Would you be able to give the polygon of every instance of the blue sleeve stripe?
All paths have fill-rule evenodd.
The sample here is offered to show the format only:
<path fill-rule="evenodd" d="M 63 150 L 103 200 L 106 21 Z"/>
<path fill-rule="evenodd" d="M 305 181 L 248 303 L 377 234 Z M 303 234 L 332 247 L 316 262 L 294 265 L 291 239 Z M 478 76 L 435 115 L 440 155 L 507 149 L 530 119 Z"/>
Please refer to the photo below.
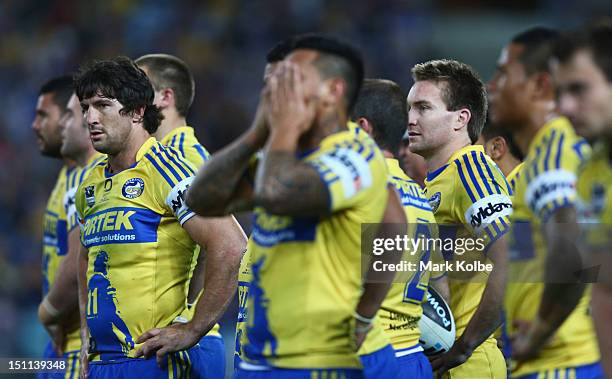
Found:
<path fill-rule="evenodd" d="M 582 150 L 583 145 L 587 144 L 587 141 L 583 139 L 582 139 L 573 145 L 573 148 L 581 161 L 585 160 L 584 159 L 584 156 Z"/>
<path fill-rule="evenodd" d="M 364 151 L 365 147 L 363 144 L 360 144 L 358 149 L 357 152 L 357 153 L 361 154 Z"/>
<path fill-rule="evenodd" d="M 539 172 L 538 167 L 539 161 L 541 154 L 541 146 L 538 146 L 536 149 L 536 156 L 534 160 L 532 161 L 533 167 L 532 165 L 533 171 L 533 176 L 534 178 L 538 176 Z"/>
<path fill-rule="evenodd" d="M 480 176 L 480 177 L 484 183 L 486 188 L 489 195 L 493 195 L 493 192 L 489 183 L 489 180 L 486 178 L 478 159 L 477 155 L 475 151 L 471 151 L 472 160 L 477 169 Z M 494 178 L 491 172 L 488 168 L 486 162 L 486 160 L 483 160 L 483 164 L 487 169 L 489 175 L 492 182 L 496 183 L 495 182 Z M 484 155 L 483 157 L 480 158 L 484 159 Z M 498 188 L 498 192 L 499 194 L 499 190 Z"/>
<path fill-rule="evenodd" d="M 161 159 L 167 167 L 173 167 L 168 163 L 171 162 L 186 176 L 181 176 L 178 172 L 174 170 L 173 172 L 175 176 L 179 182 L 185 178 L 190 176 L 183 165 L 179 164 L 175 158 L 177 157 L 173 154 L 175 151 L 170 150 L 160 145 L 159 148 L 160 151 L 159 156 L 162 152 L 166 159 Z"/>
<path fill-rule="evenodd" d="M 185 157 L 184 147 L 185 133 L 184 132 L 180 134 L 179 150 L 183 157 Z"/>
<path fill-rule="evenodd" d="M 489 225 L 484 228 L 484 229 L 489 237 L 490 240 L 493 240 L 494 238 L 494 236 L 490 229 L 490 225 Z"/>
<path fill-rule="evenodd" d="M 497 194 L 501 194 L 501 188 L 492 171 L 490 166 L 486 160 L 484 154 L 481 153 L 481 159 L 496 189 Z M 503 179 L 505 183 L 509 194 L 513 193 L 510 187 L 510 186 L 504 176 L 503 173 L 500 173 L 500 177 L 503 178 Z"/>
<path fill-rule="evenodd" d="M 506 221 L 504 217 L 503 217 L 499 219 L 504 228 L 508 227 L 508 223 Z"/>
<path fill-rule="evenodd" d="M 169 144 L 169 146 L 173 146 L 174 148 L 176 141 L 176 137 L 178 136 L 174 135 Z"/>
<path fill-rule="evenodd" d="M 555 140 L 556 134 L 556 130 L 553 130 L 547 144 L 546 152 L 544 160 L 544 172 L 550 171 L 549 170 L 549 161 L 551 153 L 553 146 L 552 147 L 554 138 Z"/>
<path fill-rule="evenodd" d="M 72 188 L 76 185 L 76 181 L 78 170 L 74 170 L 76 171 L 73 171 L 70 177 L 70 188 Z"/>
<path fill-rule="evenodd" d="M 183 173 L 185 173 L 186 177 L 189 177 L 195 175 L 195 172 L 191 164 L 188 163 L 177 154 L 176 150 L 165 149 L 170 156 L 170 158 L 175 165 L 179 166 L 179 167 Z M 182 168 L 178 165 L 182 165 Z"/>
<path fill-rule="evenodd" d="M 153 165 L 162 176 L 172 188 L 176 185 L 174 183 L 166 173 L 149 153 L 146 153 L 145 156 Z"/>
<path fill-rule="evenodd" d="M 495 231 L 495 235 L 498 235 L 501 231 L 499 227 L 496 222 L 496 220 L 494 220 L 491 224 L 493 227 Z"/>
<path fill-rule="evenodd" d="M 206 161 L 210 158 L 209 157 L 207 152 L 202 145 L 198 144 L 194 144 L 193 146 L 195 149 L 199 154 L 204 161 Z"/>
<path fill-rule="evenodd" d="M 85 167 L 81 172 L 79 179 L 78 184 L 81 184 L 83 181 L 86 175 L 89 171 L 90 169 L 89 167 Z"/>
<path fill-rule="evenodd" d="M 455 162 L 456 166 L 457 166 L 459 175 L 463 185 L 470 198 L 472 202 L 476 202 L 476 199 L 467 182 L 461 165 L 461 163 L 458 158 Z"/>
<path fill-rule="evenodd" d="M 182 179 L 184 179 L 172 166 L 168 160 L 170 159 L 170 158 L 165 150 L 161 148 L 161 145 L 159 145 L 160 149 L 159 151 L 156 147 L 155 147 L 150 150 L 153 151 L 153 152 L 170 172 L 179 183 Z M 165 154 L 168 159 L 164 159 L 160 151 L 160 150 L 164 151 Z"/>
<path fill-rule="evenodd" d="M 555 167 L 556 169 L 560 169 L 561 151 L 562 151 L 565 134 L 563 132 L 559 138 L 559 141 L 557 146 L 557 150 L 555 160 Z"/>
<path fill-rule="evenodd" d="M 463 155 L 463 159 L 468 173 L 471 180 L 474 186 L 480 197 L 478 198 L 485 198 L 484 193 L 481 188 L 475 176 L 468 158 L 467 155 Z"/>

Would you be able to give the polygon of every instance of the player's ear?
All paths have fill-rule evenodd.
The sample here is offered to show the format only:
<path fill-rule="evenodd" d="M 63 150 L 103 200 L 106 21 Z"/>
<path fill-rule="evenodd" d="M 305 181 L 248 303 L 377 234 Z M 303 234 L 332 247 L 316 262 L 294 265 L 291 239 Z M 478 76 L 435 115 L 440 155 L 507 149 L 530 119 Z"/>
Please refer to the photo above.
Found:
<path fill-rule="evenodd" d="M 371 124 L 366 118 L 362 117 L 361 117 L 356 120 L 356 121 L 360 128 L 364 130 L 367 134 L 371 136 L 373 133 L 373 128 Z"/>
<path fill-rule="evenodd" d="M 325 89 L 324 93 L 320 97 L 322 101 L 326 103 L 337 104 L 342 101 L 346 92 L 346 85 L 345 81 L 339 78 L 332 78 L 325 81 Z"/>
<path fill-rule="evenodd" d="M 457 126 L 454 130 L 459 130 L 464 127 L 468 128 L 467 127 L 467 126 L 471 118 L 471 113 L 469 109 L 467 108 L 462 108 L 456 112 L 456 120 Z"/>
<path fill-rule="evenodd" d="M 154 102 L 159 107 L 163 109 L 168 107 L 172 105 L 174 105 L 175 100 L 174 91 L 170 88 L 164 88 L 156 94 L 156 97 L 159 96 L 159 100 Z"/>
<path fill-rule="evenodd" d="M 543 98 L 548 99 L 554 96 L 554 88 L 552 78 L 550 74 L 546 72 L 539 72 L 534 74 L 533 73 L 534 88 L 534 92 L 535 96 L 539 99 Z"/>
<path fill-rule="evenodd" d="M 143 122 L 144 114 L 145 110 L 145 106 L 139 106 L 141 107 L 137 107 L 134 111 L 133 110 L 131 115 L 132 117 L 132 123 L 138 124 L 139 123 Z"/>
<path fill-rule="evenodd" d="M 495 161 L 500 160 L 505 154 L 507 150 L 507 147 L 506 142 L 503 138 L 498 136 L 499 137 L 494 137 L 491 142 L 492 146 L 490 150 L 491 152 L 491 158 Z"/>

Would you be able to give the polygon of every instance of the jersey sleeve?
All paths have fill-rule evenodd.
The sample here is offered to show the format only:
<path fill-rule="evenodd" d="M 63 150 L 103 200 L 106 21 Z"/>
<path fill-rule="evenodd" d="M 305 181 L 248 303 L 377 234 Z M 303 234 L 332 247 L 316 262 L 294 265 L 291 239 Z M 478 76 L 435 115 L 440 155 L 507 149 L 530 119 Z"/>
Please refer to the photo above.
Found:
<path fill-rule="evenodd" d="M 545 143 L 529 167 L 524 168 L 524 174 L 528 183 L 524 199 L 529 208 L 541 221 L 546 222 L 555 211 L 562 207 L 576 205 L 577 199 L 577 192 L 576 188 L 578 171 L 584 160 L 590 153 L 588 146 L 579 139 L 566 132 L 556 130 L 551 133 L 549 140 Z"/>
<path fill-rule="evenodd" d="M 459 178 L 454 186 L 455 206 L 456 215 L 474 234 L 478 238 L 483 238 L 484 252 L 498 239 L 509 231 L 509 217 L 513 210 L 510 196 L 511 190 L 504 176 L 496 165 L 486 159 L 483 153 L 473 152 L 458 158 L 455 162 Z"/>
<path fill-rule="evenodd" d="M 160 144 L 158 144 L 145 154 L 145 159 L 148 159 L 154 169 L 154 177 L 151 184 L 155 186 L 155 195 L 162 208 L 170 212 L 182 225 L 191 218 L 195 216 L 195 212 L 188 208 L 185 202 L 185 194 L 193 180 L 196 170 L 194 166 L 182 157 L 179 152 L 169 147 L 165 147 Z"/>
<path fill-rule="evenodd" d="M 350 143 L 335 147 L 318 155 L 314 159 L 305 161 L 317 171 L 329 194 L 329 211 L 338 211 L 353 206 L 372 185 L 376 179 L 375 170 L 385 171 L 385 166 L 377 167 L 374 148 L 361 141 L 354 140 Z"/>

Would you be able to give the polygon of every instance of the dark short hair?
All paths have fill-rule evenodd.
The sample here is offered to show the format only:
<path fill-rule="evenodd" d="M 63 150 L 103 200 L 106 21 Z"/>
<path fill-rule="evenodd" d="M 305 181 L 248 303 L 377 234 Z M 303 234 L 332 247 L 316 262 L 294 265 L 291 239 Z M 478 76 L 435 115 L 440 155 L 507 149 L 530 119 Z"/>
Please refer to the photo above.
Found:
<path fill-rule="evenodd" d="M 558 40 L 554 48 L 553 55 L 559 62 L 564 63 L 568 61 L 580 50 L 585 50 L 591 53 L 594 62 L 603 73 L 608 82 L 612 82 L 612 47 L 610 43 L 612 40 L 612 24 L 609 22 L 601 22 L 594 25 L 585 27 L 581 29 L 565 33 Z"/>
<path fill-rule="evenodd" d="M 132 60 L 126 57 L 121 56 L 108 60 L 95 61 L 81 68 L 74 78 L 76 93 L 80 101 L 97 95 L 112 99 L 116 99 L 124 106 L 119 113 L 123 115 L 130 114 L 140 107 L 144 107 L 143 127 L 151 134 L 156 132 L 163 118 L 159 108 L 153 105 L 154 95 L 153 87 L 143 70 L 136 66 Z"/>
<path fill-rule="evenodd" d="M 179 115 L 186 117 L 189 110 L 193 102 L 195 94 L 195 81 L 192 73 L 186 63 L 177 57 L 166 54 L 147 54 L 135 60 L 136 65 L 147 67 L 149 78 L 155 90 L 159 91 L 165 88 L 169 88 L 173 90 L 175 98 L 175 105 Z"/>
<path fill-rule="evenodd" d="M 304 34 L 293 37 L 289 52 L 287 54 L 299 49 L 306 49 L 318 51 L 319 55 L 315 60 L 314 64 L 321 76 L 326 79 L 332 77 L 341 77 L 346 83 L 346 88 L 345 98 L 347 106 L 347 112 L 350 112 L 357 98 L 364 76 L 364 68 L 361 53 L 351 45 L 345 42 L 332 37 L 320 34 Z"/>
<path fill-rule="evenodd" d="M 359 118 L 365 118 L 373 125 L 373 137 L 376 142 L 381 148 L 389 151 L 396 155 L 399 151 L 402 138 L 406 131 L 407 125 L 407 113 L 406 94 L 399 85 L 392 81 L 381 79 L 365 79 L 354 107 L 351 114 L 351 119 L 356 121 Z"/>
<path fill-rule="evenodd" d="M 487 109 L 487 98 L 485 86 L 476 71 L 468 65 L 454 60 L 434 60 L 415 65 L 411 70 L 414 81 L 432 81 L 436 83 L 442 83 L 441 89 L 442 99 L 446 105 L 448 110 L 455 111 L 464 108 L 468 108 L 472 114 L 467 126 L 469 137 L 472 144 L 478 140 L 486 119 Z"/>
<path fill-rule="evenodd" d="M 266 56 L 266 63 L 275 63 L 284 60 L 289 53 L 291 52 L 292 48 L 293 38 L 288 38 L 278 42 L 278 43 L 269 50 Z"/>
<path fill-rule="evenodd" d="M 489 122 L 486 122 L 482 131 L 482 135 L 485 141 L 486 142 L 496 137 L 500 137 L 504 139 L 508 147 L 511 154 L 516 158 L 521 161 L 522 161 L 524 157 L 514 139 L 511 133 L 501 128 L 494 125 Z"/>
<path fill-rule="evenodd" d="M 39 91 L 39 95 L 52 94 L 52 101 L 59 107 L 62 112 L 64 111 L 71 96 L 74 91 L 74 86 L 72 78 L 70 75 L 64 75 L 56 77 L 49 80 L 42 85 Z"/>
<path fill-rule="evenodd" d="M 553 29 L 540 26 L 536 26 L 523 31 L 512 38 L 511 43 L 518 44 L 523 46 L 523 50 L 518 59 L 523 65 L 528 76 L 538 72 L 550 72 L 548 63 L 551 56 L 554 44 L 559 36 L 559 32 Z"/>

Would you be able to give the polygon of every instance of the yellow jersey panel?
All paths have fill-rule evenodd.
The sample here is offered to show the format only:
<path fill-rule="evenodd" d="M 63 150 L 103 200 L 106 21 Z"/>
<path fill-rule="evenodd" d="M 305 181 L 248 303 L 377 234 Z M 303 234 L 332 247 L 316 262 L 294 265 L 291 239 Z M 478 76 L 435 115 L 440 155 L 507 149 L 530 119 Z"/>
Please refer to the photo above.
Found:
<path fill-rule="evenodd" d="M 57 269 L 67 253 L 68 242 L 67 237 L 67 224 L 66 215 L 63 205 L 63 200 L 66 189 L 67 179 L 75 168 L 63 166 L 59 173 L 54 187 L 47 202 L 45 213 L 43 219 L 43 242 L 42 265 L 42 287 L 43 298 L 48 292 L 50 287 L 54 282 Z"/>
<path fill-rule="evenodd" d="M 520 176 L 520 172 L 525 162 L 521 162 L 509 173 L 506 179 L 509 184 L 512 191 L 513 196 L 516 189 L 516 183 L 518 179 Z"/>
<path fill-rule="evenodd" d="M 252 278 L 248 298 L 248 315 L 243 359 L 251 364 L 288 368 L 359 368 L 360 362 L 352 344 L 351 326 L 354 322 L 353 314 L 362 290 L 361 265 L 361 223 L 380 223 L 387 203 L 387 176 L 384 157 L 374 142 L 368 135 L 347 130 L 327 136 L 317 149 L 300 157 L 301 161 L 316 169 L 329 192 L 329 215 L 313 217 L 293 217 L 272 215 L 260 207 L 255 207 L 253 229 L 249 245 Z M 390 343 L 378 323 L 371 331 L 372 345 L 377 351 Z"/>
<path fill-rule="evenodd" d="M 461 256 L 461 260 L 487 261 L 486 252 L 492 243 L 509 231 L 509 216 L 512 212 L 512 203 L 510 197 L 511 190 L 503 174 L 492 160 L 485 154 L 482 145 L 469 145 L 455 152 L 450 158 L 447 164 L 427 175 L 425 182 L 425 192 L 433 209 L 435 218 L 440 228 L 439 232 L 442 239 L 479 238 L 483 240 L 483 250 L 477 246 L 464 252 Z M 451 302 L 450 306 L 456 322 L 457 338 L 461 335 L 479 305 L 489 273 L 483 271 L 476 274 L 471 273 L 466 277 L 449 276 Z M 459 259 L 454 251 L 443 251 L 444 259 L 449 260 Z"/>
<path fill-rule="evenodd" d="M 88 266 L 87 275 L 88 297 L 86 313 L 94 360 L 111 361 L 133 356 L 138 346 L 135 342 L 136 338 L 149 329 L 168 326 L 185 309 L 189 272 L 193 258 L 195 244 L 181 225 L 189 220 L 195 214 L 185 206 L 184 195 L 195 174 L 195 168 L 183 158 L 179 152 L 163 145 L 150 138 L 139 148 L 134 166 L 115 174 L 108 173 L 108 157 L 94 167 L 78 188 L 76 198 L 76 207 L 80 222 L 82 243 L 88 250 Z"/>
<path fill-rule="evenodd" d="M 415 346 L 419 343 L 420 333 L 418 323 L 422 315 L 422 305 L 427 293 L 430 276 L 430 270 L 419 271 L 406 276 L 405 281 L 392 284 L 388 294 L 382 305 L 378 315 L 381 325 L 388 336 L 394 349 L 399 350 Z M 386 159 L 388 171 L 388 179 L 398 192 L 405 211 L 408 224 L 408 236 L 415 239 L 422 238 L 438 238 L 437 228 L 433 212 L 423 191 L 419 185 L 405 174 L 396 159 Z M 431 251 L 422 248 L 407 260 L 417 262 L 427 262 L 431 260 Z M 368 338 L 363 345 L 368 345 Z M 370 353 L 374 351 L 366 351 Z"/>
<path fill-rule="evenodd" d="M 510 261 L 509 278 L 505 301 L 506 327 L 509 336 L 515 334 L 514 320 L 532 320 L 536 317 L 544 287 L 545 260 L 548 253 L 542 229 L 544 223 L 561 207 L 574 206 L 577 200 L 576 181 L 578 170 L 582 163 L 590 154 L 590 149 L 584 140 L 576 135 L 569 121 L 564 118 L 555 118 L 542 127 L 531 142 L 520 175 L 517 180 L 514 201 L 514 212 L 512 216 L 512 231 L 509 241 L 509 257 Z M 588 287 L 579 304 L 536 358 L 518 365 L 513 361 L 512 370 L 513 376 L 520 376 L 558 368 L 573 367 L 592 363 L 600 359 L 591 319 L 589 315 L 590 290 Z"/>

